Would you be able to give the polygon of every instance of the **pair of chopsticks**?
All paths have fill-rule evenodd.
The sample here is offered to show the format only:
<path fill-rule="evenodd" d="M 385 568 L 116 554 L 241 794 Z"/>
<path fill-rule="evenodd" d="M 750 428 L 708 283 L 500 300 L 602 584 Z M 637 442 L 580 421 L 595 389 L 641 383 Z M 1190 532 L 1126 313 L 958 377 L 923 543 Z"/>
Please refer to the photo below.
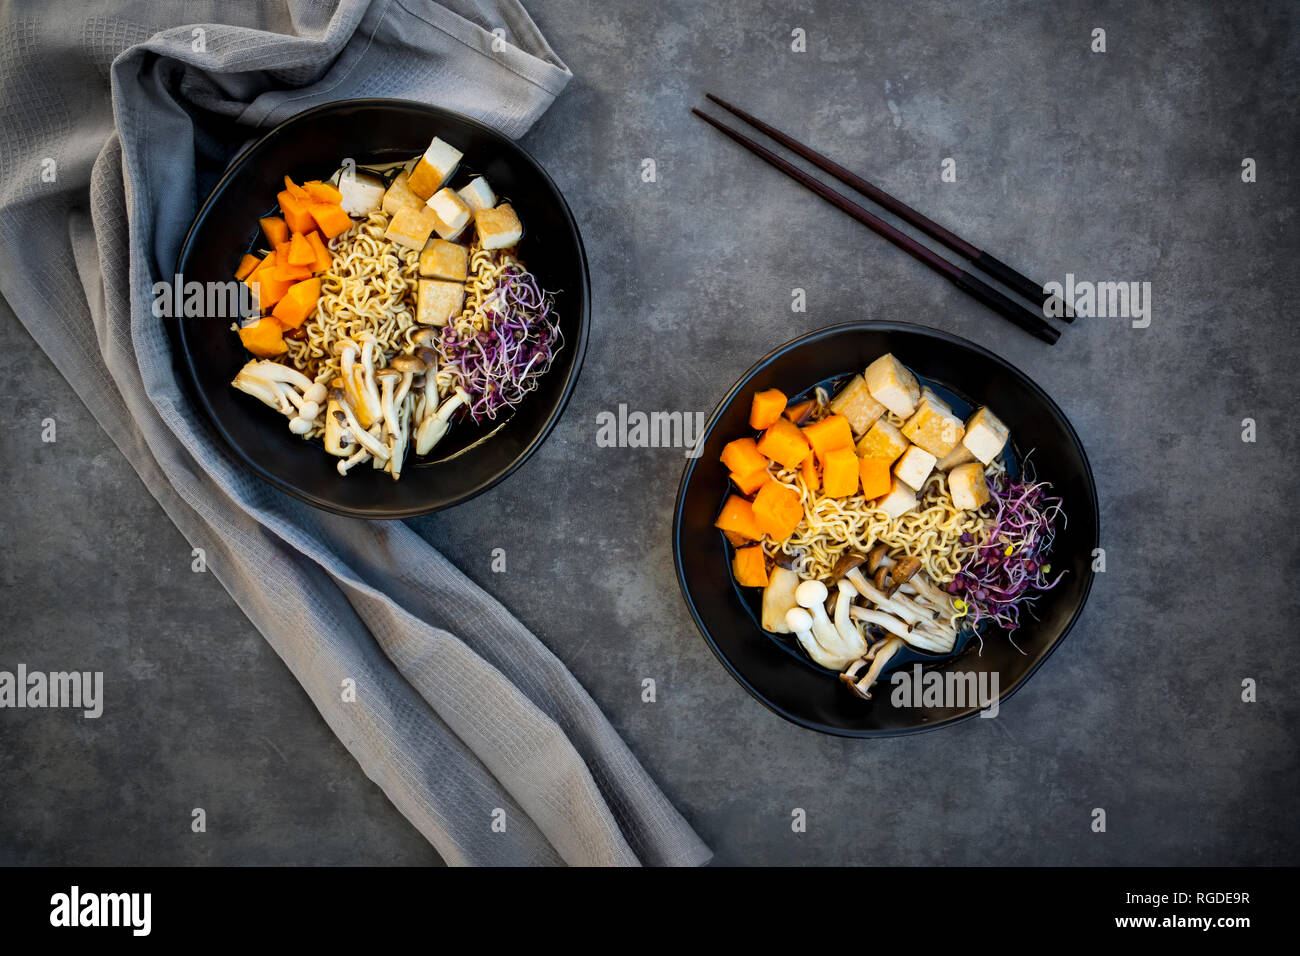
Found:
<path fill-rule="evenodd" d="M 1043 287 L 839 164 L 748 113 L 709 93 L 707 98 L 830 175 L 864 195 L 969 261 L 972 265 L 1040 307 L 1038 312 L 1032 311 L 939 254 L 757 142 L 727 126 L 696 108 L 691 112 L 727 135 L 731 139 L 953 282 L 958 287 L 1022 329 L 1051 345 L 1060 337 L 1060 330 L 1046 322 L 1040 306 L 1050 297 L 1043 292 Z M 1073 315 L 1066 309 L 1064 317 L 1073 322 Z"/>

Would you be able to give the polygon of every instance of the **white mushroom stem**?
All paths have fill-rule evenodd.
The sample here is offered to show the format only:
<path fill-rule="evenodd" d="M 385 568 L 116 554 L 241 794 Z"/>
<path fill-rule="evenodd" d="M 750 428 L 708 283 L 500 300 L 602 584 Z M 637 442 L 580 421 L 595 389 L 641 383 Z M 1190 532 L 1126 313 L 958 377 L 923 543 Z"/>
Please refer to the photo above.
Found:
<path fill-rule="evenodd" d="M 860 570 L 855 568 L 845 573 L 845 578 L 863 597 L 883 610 L 899 617 L 910 624 L 914 624 L 929 616 L 912 609 L 881 592 Z"/>
<path fill-rule="evenodd" d="M 906 639 L 910 634 L 912 630 L 911 626 L 898 618 L 881 610 L 862 608 L 854 606 L 851 610 L 851 614 L 854 620 L 862 621 L 869 624 L 874 624 L 883 628 L 898 637 Z"/>
<path fill-rule="evenodd" d="M 874 649 L 870 667 L 862 678 L 855 680 L 857 668 L 851 668 L 849 672 L 840 676 L 854 692 L 864 699 L 871 699 L 870 689 L 888 662 L 903 646 L 903 641 L 896 637 L 889 637 Z"/>
<path fill-rule="evenodd" d="M 409 424 L 413 397 L 406 393 L 396 410 L 397 430 L 392 437 L 391 446 L 391 458 L 387 469 L 396 481 L 400 476 L 409 440 Z"/>
<path fill-rule="evenodd" d="M 950 652 L 955 643 L 955 634 L 951 635 L 938 632 L 927 625 L 911 626 L 891 615 L 879 610 L 861 608 L 856 606 L 851 609 L 853 619 L 880 626 L 889 632 L 916 647 L 938 653 Z"/>
<path fill-rule="evenodd" d="M 369 432 L 361 426 L 350 404 L 340 395 L 336 393 L 335 399 L 344 415 L 351 435 L 361 446 L 377 459 L 387 461 L 389 456 L 388 449 Z"/>
<path fill-rule="evenodd" d="M 861 633 L 852 620 L 851 615 L 852 602 L 856 592 L 852 584 L 842 578 L 838 583 L 838 593 L 834 609 L 834 626 L 841 639 L 841 644 L 847 649 L 851 649 L 859 656 L 867 651 L 867 644 Z"/>
<path fill-rule="evenodd" d="M 336 466 L 340 475 L 346 475 L 351 468 L 356 465 L 370 459 L 372 455 L 363 447 L 359 447 L 355 453 L 345 459 L 339 461 Z"/>
<path fill-rule="evenodd" d="M 839 671 L 852 662 L 853 658 L 830 653 L 820 644 L 813 633 L 814 618 L 808 611 L 800 607 L 795 607 L 786 612 L 786 624 L 795 635 L 800 644 L 812 660 L 822 666 L 832 670 Z"/>
<path fill-rule="evenodd" d="M 900 590 L 918 595 L 926 600 L 941 616 L 951 619 L 956 616 L 956 611 L 947 595 L 930 580 L 923 571 L 919 571 L 900 586 Z M 886 554 L 882 556 L 880 563 L 886 567 L 890 567 L 897 562 Z"/>
<path fill-rule="evenodd" d="M 427 455 L 446 433 L 450 425 L 451 417 L 460 406 L 469 404 L 469 395 L 462 388 L 457 388 L 455 394 L 444 401 L 433 415 L 428 415 L 428 406 L 426 406 L 426 416 L 420 423 L 416 431 L 416 454 Z"/>
<path fill-rule="evenodd" d="M 383 414 L 382 404 L 375 376 L 375 356 L 376 346 L 373 333 L 366 331 L 360 336 L 362 369 L 361 401 L 372 421 L 378 420 Z"/>

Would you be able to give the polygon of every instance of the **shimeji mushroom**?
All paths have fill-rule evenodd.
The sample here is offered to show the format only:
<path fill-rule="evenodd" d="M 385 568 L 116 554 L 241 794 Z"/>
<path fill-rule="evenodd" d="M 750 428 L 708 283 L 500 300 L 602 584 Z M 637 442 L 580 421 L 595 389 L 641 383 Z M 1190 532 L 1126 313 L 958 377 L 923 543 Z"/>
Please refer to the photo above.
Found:
<path fill-rule="evenodd" d="M 822 582 L 815 580 L 803 581 L 795 590 L 795 601 L 812 616 L 812 632 L 817 642 L 830 655 L 845 662 L 840 667 L 860 656 L 866 649 L 865 642 L 855 628 L 850 625 L 851 634 L 842 634 L 826 613 L 825 604 L 829 591 Z"/>
<path fill-rule="evenodd" d="M 426 399 L 424 409 L 425 413 L 416 430 L 416 454 L 427 455 L 446 433 L 450 425 L 451 417 L 460 406 L 469 404 L 470 398 L 465 390 L 457 386 L 454 394 L 435 409 L 435 405 Z"/>
<path fill-rule="evenodd" d="M 382 359 L 382 355 L 377 356 L 378 348 L 374 334 L 367 328 L 356 337 L 361 347 L 362 377 L 360 388 L 361 399 L 372 422 L 379 420 L 383 414 L 376 374 L 377 357 Z"/>
<path fill-rule="evenodd" d="M 832 670 L 839 671 L 852 663 L 855 658 L 851 656 L 839 655 L 827 651 L 816 638 L 812 630 L 815 623 L 813 615 L 801 607 L 795 607 L 786 612 L 786 625 L 795 635 L 800 644 L 813 660 L 822 666 Z"/>
<path fill-rule="evenodd" d="M 352 407 L 343 392 L 337 390 L 332 393 L 331 398 L 337 403 L 346 423 L 348 435 L 374 457 L 386 462 L 389 456 L 388 448 L 359 422 Z"/>
<path fill-rule="evenodd" d="M 853 622 L 851 616 L 852 601 L 856 592 L 852 584 L 842 579 L 838 584 L 838 591 L 835 599 L 833 623 L 844 647 L 860 655 L 867 651 L 867 643 L 858 627 Z"/>
<path fill-rule="evenodd" d="M 904 645 L 900 638 L 892 636 L 870 648 L 866 655 L 851 663 L 840 677 L 857 695 L 867 700 L 871 699 L 870 688 L 877 679 L 885 666 L 898 652 Z M 856 677 L 862 667 L 870 664 L 869 670 L 860 678 Z"/>
<path fill-rule="evenodd" d="M 270 360 L 251 360 L 239 372 L 232 383 L 237 388 L 257 398 L 290 418 L 289 427 L 294 434 L 304 435 L 311 431 L 320 413 L 320 403 L 325 401 L 327 392 L 324 385 L 313 382 L 296 369 Z"/>

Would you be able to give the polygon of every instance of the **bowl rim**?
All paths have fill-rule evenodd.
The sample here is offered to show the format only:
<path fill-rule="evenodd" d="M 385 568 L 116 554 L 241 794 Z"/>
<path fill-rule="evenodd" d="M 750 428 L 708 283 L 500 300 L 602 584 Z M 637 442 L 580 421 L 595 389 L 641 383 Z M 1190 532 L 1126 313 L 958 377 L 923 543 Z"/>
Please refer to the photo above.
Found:
<path fill-rule="evenodd" d="M 476 128 L 516 152 L 516 157 L 532 167 L 553 192 L 578 248 L 581 277 L 581 303 L 572 366 L 556 405 L 536 435 L 505 468 L 470 491 L 454 499 L 439 504 L 404 508 L 370 508 L 363 510 L 341 506 L 306 491 L 271 472 L 246 452 L 221 422 L 203 389 L 199 387 L 195 351 L 188 340 L 185 321 L 175 322 L 181 360 L 190 386 L 207 418 L 233 453 L 259 477 L 299 500 L 328 513 L 370 520 L 397 520 L 435 513 L 464 503 L 490 490 L 515 472 L 540 448 L 559 422 L 575 391 L 587 351 L 591 320 L 591 282 L 587 255 L 579 226 L 565 196 L 543 166 L 520 143 L 479 120 L 453 110 L 403 98 L 363 97 L 329 101 L 296 113 L 252 141 L 232 159 L 195 214 L 177 256 L 175 274 L 183 275 L 182 266 L 191 254 L 197 231 L 226 187 L 261 146 L 307 118 L 345 108 L 399 108 L 427 114 L 435 118 L 449 118 Z"/>
<path fill-rule="evenodd" d="M 1038 383 L 1012 363 L 983 346 L 947 331 L 916 323 L 880 320 L 856 320 L 815 329 L 779 345 L 754 363 L 737 381 L 718 403 L 697 440 L 697 447 L 701 447 L 712 433 L 723 413 L 758 372 L 785 355 L 828 337 L 850 331 L 872 331 L 917 333 L 968 349 L 1000 365 L 1019 377 L 1063 423 L 1083 464 L 1094 520 L 1093 551 L 1099 546 L 1101 534 L 1101 515 L 1094 473 L 1082 442 L 1068 416 Z M 833 736 L 862 739 L 903 736 L 934 731 L 972 719 L 980 712 L 980 708 L 971 708 L 965 713 L 911 727 L 891 728 L 844 728 L 821 723 L 788 711 L 772 702 L 745 678 L 716 644 L 691 595 L 682 560 L 682 518 L 687 490 L 701 458 L 692 457 L 684 468 L 674 508 L 672 528 L 672 547 L 677 581 L 688 610 L 706 644 L 728 673 L 753 697 L 773 713 L 798 726 Z M 1039 669 L 1070 634 L 1086 606 L 1097 574 L 1089 572 L 1078 605 L 1065 625 L 1019 680 L 999 692 L 998 707 L 1012 697 Z"/>

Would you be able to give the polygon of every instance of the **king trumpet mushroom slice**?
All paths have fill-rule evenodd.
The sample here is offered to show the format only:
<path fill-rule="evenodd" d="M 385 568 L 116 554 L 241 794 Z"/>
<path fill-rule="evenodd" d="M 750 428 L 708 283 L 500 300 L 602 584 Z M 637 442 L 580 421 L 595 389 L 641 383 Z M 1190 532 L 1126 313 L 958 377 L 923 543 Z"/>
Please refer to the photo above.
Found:
<path fill-rule="evenodd" d="M 772 570 L 768 583 L 763 592 L 761 622 L 763 629 L 773 633 L 790 633 L 790 629 L 786 622 L 786 614 L 789 610 L 798 606 L 794 593 L 800 582 L 798 575 L 793 570 L 776 565 Z"/>

